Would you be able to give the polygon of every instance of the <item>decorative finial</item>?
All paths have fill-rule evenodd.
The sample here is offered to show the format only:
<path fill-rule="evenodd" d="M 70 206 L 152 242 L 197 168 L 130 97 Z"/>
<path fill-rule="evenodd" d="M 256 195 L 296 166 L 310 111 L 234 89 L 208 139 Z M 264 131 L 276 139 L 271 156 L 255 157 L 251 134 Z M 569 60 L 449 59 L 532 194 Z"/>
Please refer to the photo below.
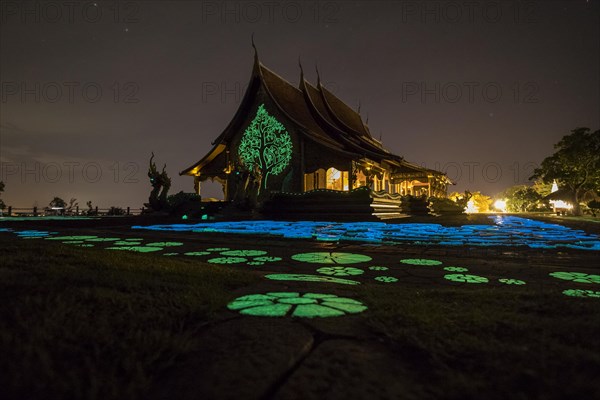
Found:
<path fill-rule="evenodd" d="M 320 79 L 320 76 L 317 63 L 315 63 L 315 68 L 317 75 L 317 84 L 319 87 L 321 83 Z"/>
<path fill-rule="evenodd" d="M 301 62 L 301 58 L 302 57 L 298 56 L 298 64 L 300 69 L 301 75 L 301 79 L 303 79 L 303 68 Z"/>
<path fill-rule="evenodd" d="M 255 54 L 255 58 L 258 59 L 258 53 L 257 49 L 255 45 L 254 38 L 254 32 L 252 32 L 251 36 L 251 40 L 252 46 L 254 50 Z"/>

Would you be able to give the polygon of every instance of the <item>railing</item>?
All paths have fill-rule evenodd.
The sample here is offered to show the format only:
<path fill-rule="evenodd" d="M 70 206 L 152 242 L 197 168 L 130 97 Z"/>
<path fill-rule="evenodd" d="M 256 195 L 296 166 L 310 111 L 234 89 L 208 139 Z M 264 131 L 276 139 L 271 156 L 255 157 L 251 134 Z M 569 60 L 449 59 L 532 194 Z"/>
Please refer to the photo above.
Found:
<path fill-rule="evenodd" d="M 101 208 L 97 207 L 90 209 L 81 209 L 77 206 L 70 210 L 62 209 L 54 209 L 33 207 L 27 208 L 19 208 L 8 206 L 4 210 L 0 210 L 0 216 L 6 217 L 21 216 L 123 216 L 140 215 L 145 211 L 144 207 L 138 208 L 127 207 L 125 208 L 116 207 L 106 208 Z"/>

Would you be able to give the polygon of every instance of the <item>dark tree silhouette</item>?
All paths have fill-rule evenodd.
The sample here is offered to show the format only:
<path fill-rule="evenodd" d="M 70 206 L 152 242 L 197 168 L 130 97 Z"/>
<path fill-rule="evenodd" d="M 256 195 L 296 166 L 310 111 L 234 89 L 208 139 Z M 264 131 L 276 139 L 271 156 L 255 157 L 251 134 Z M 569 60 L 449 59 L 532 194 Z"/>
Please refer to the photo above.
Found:
<path fill-rule="evenodd" d="M 567 190 L 570 195 L 574 215 L 581 215 L 580 203 L 585 193 L 591 190 L 596 191 L 600 190 L 600 129 L 592 133 L 588 127 L 573 129 L 571 134 L 565 136 L 554 146 L 556 150 L 554 154 L 544 159 L 539 168 L 535 169 L 531 179 L 541 179 L 545 183 L 550 183 L 555 179 L 558 184 L 559 188 Z"/>
<path fill-rule="evenodd" d="M 5 185 L 3 181 L 2 181 L 0 181 L 0 195 L 3 191 L 4 193 Z M 0 197 L 0 210 L 2 210 L 7 207 L 6 206 L 2 199 Z"/>

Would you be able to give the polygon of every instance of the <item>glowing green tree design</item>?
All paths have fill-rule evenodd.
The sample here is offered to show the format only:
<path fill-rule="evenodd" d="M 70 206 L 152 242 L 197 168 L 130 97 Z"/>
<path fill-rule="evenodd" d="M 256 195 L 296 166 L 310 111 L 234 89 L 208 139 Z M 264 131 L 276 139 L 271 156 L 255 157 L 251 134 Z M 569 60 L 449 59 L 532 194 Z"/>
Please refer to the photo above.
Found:
<path fill-rule="evenodd" d="M 289 134 L 283 125 L 273 116 L 266 111 L 262 103 L 258 109 L 255 117 L 244 132 L 238 148 L 238 155 L 241 163 L 245 169 L 251 171 L 257 166 L 261 171 L 263 178 L 262 177 L 263 188 L 267 189 L 267 182 L 269 175 L 277 175 L 281 174 L 291 161 L 292 151 L 292 142 Z"/>

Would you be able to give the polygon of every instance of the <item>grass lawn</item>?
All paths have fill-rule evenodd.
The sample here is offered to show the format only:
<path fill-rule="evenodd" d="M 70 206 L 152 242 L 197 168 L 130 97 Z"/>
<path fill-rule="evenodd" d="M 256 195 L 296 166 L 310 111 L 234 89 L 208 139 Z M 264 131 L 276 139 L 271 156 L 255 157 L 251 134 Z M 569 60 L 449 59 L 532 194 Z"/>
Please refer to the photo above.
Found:
<path fill-rule="evenodd" d="M 155 378 L 172 365 L 177 356 L 197 347 L 196 332 L 227 304 L 231 290 L 247 285 L 258 279 L 248 273 L 202 264 L 124 252 L 81 249 L 35 240 L 10 240 L 4 237 L 0 242 L 1 253 L 0 284 L 0 392 L 5 399 L 42 399 L 59 398 L 94 399 L 125 399 L 142 398 Z"/>
<path fill-rule="evenodd" d="M 397 290 L 389 287 L 382 288 L 368 287 L 362 288 L 364 300 L 372 307 L 366 323 L 390 345 L 406 366 L 407 398 L 498 399 L 549 399 L 600 398 L 600 299 L 586 299 L 568 298 L 555 291 L 547 293 L 542 288 L 530 286 L 517 289 L 506 287 L 470 287 Z"/>
<path fill-rule="evenodd" d="M 24 240 L 0 235 L 1 260 L 0 270 L 0 397 L 11 399 L 150 399 L 156 383 L 166 371 L 178 370 L 178 361 L 202 348 L 201 332 L 230 317 L 225 305 L 234 297 L 233 291 L 265 282 L 258 274 L 231 268 L 213 266 L 192 260 L 124 252 L 77 248 L 39 240 Z M 382 345 L 394 371 L 394 384 L 402 386 L 402 398 L 505 399 L 600 398 L 600 300 L 593 298 L 570 298 L 536 283 L 519 287 L 478 285 L 450 286 L 389 285 L 373 283 L 342 289 L 367 305 L 369 310 L 357 316 L 308 321 L 315 327 L 344 326 L 351 320 L 362 328 L 343 332 L 348 336 L 356 335 L 356 346 Z M 342 354 L 343 365 L 320 365 L 319 379 L 342 382 L 350 394 L 358 381 L 345 382 L 340 371 L 353 362 L 352 356 Z M 308 289 L 328 293 L 337 291 L 339 286 L 327 284 L 304 285 Z M 319 364 L 314 351 L 306 356 L 305 363 Z M 367 366 L 371 379 L 378 379 L 381 371 Z M 174 399 L 178 398 L 177 387 L 168 389 Z M 221 375 L 238 374 L 244 371 L 219 371 Z M 327 339 L 327 335 L 320 335 L 317 343 Z M 600 290 L 599 286 L 591 284 L 588 289 Z"/>

